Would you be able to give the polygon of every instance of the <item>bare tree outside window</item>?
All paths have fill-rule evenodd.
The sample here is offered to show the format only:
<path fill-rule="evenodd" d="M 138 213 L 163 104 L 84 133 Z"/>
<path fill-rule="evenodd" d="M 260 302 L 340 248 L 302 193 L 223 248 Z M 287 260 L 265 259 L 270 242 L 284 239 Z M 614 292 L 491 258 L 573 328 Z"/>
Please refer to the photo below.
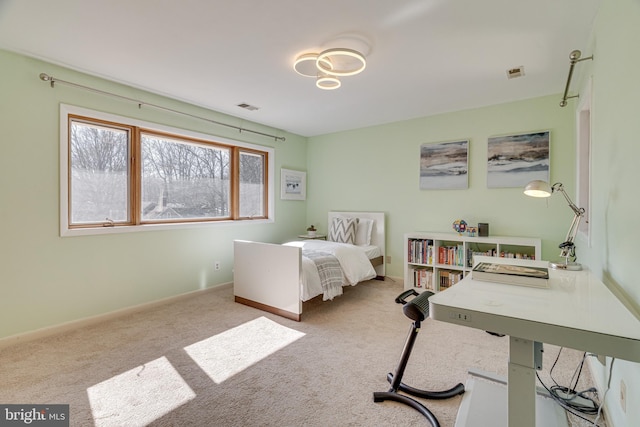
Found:
<path fill-rule="evenodd" d="M 142 151 L 142 219 L 146 221 L 180 218 L 217 218 L 230 216 L 229 196 L 230 192 L 230 152 L 226 148 L 203 146 L 188 144 L 175 140 L 143 134 L 141 143 Z"/>
<path fill-rule="evenodd" d="M 207 222 L 268 218 L 267 164 L 270 160 L 269 150 L 242 144 L 234 145 L 231 141 L 219 142 L 202 137 L 186 136 L 178 130 L 171 133 L 132 123 L 124 118 L 96 118 L 70 113 L 67 119 L 69 124 L 66 136 L 68 159 L 63 159 L 63 173 L 68 182 L 67 200 L 62 202 L 61 208 L 63 227 L 83 234 L 91 228 L 119 227 L 149 224 L 171 224 L 189 222 Z"/>
<path fill-rule="evenodd" d="M 264 166 L 265 162 L 264 155 L 246 152 L 240 152 L 240 217 L 251 217 L 262 216 L 265 209 L 265 203 L 264 196 L 265 192 L 264 183 Z"/>
<path fill-rule="evenodd" d="M 110 221 L 117 222 L 125 222 L 129 220 L 128 211 L 128 186 L 129 131 L 125 129 L 112 128 L 86 124 L 73 121 L 70 128 L 71 134 L 70 167 L 72 176 L 70 190 L 71 222 L 76 223 L 90 223 Z"/>

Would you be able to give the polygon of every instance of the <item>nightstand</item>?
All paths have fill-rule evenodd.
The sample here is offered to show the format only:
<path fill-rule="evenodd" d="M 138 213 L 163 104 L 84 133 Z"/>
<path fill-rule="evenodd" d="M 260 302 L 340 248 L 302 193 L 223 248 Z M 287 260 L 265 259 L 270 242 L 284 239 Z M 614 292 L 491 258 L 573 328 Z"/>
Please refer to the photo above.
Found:
<path fill-rule="evenodd" d="M 302 234 L 298 235 L 298 238 L 307 239 L 313 239 L 326 240 L 327 235 L 321 234 L 310 235 L 306 234 Z"/>

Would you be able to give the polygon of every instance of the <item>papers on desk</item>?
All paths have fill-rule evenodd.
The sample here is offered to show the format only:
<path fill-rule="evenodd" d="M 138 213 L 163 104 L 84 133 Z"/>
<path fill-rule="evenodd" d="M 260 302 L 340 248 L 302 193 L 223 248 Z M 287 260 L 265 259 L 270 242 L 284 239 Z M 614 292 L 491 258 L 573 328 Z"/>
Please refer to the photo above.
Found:
<path fill-rule="evenodd" d="M 480 262 L 472 269 L 472 279 L 477 280 L 499 283 L 544 288 L 548 288 L 549 271 L 547 267 L 528 266 L 502 263 Z"/>

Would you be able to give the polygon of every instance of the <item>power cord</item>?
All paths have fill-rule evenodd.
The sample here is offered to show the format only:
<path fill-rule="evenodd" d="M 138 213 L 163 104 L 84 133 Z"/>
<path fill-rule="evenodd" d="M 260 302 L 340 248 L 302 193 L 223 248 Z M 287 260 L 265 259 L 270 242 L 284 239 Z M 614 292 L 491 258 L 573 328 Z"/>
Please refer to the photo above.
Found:
<path fill-rule="evenodd" d="M 559 385 L 553 377 L 553 371 L 561 355 L 563 348 L 560 349 L 550 370 L 549 374 L 555 385 L 549 387 L 543 382 L 537 372 L 535 373 L 538 380 L 556 402 L 568 412 L 596 426 L 599 419 L 604 401 L 600 404 L 596 403 L 594 397 L 597 396 L 597 391 L 594 387 L 581 391 L 575 391 L 583 368 L 587 353 L 583 353 L 582 359 L 575 371 L 571 379 L 568 387 Z M 589 419 L 584 415 L 597 415 L 595 422 Z"/>
<path fill-rule="evenodd" d="M 604 393 L 602 401 L 598 409 L 598 413 L 594 423 L 597 423 L 602 413 L 602 409 L 607 395 L 610 389 L 610 386 L 612 378 L 612 371 L 615 358 L 612 358 L 609 371 L 609 377 L 607 383 L 607 388 Z"/>

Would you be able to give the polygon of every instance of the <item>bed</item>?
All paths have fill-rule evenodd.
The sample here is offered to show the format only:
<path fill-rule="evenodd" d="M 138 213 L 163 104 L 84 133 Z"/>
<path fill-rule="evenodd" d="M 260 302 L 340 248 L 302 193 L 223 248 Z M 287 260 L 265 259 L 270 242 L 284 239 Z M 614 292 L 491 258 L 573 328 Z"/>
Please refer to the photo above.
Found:
<path fill-rule="evenodd" d="M 378 212 L 343 212 L 333 211 L 328 213 L 328 230 L 327 241 L 317 239 L 288 242 L 282 245 L 238 240 L 234 241 L 234 301 L 298 321 L 302 320 L 303 302 L 316 298 L 328 300 L 341 295 L 343 286 L 353 286 L 360 282 L 376 278 L 383 279 L 385 275 L 385 214 Z M 353 234 L 353 241 L 348 239 Z M 352 224 L 355 231 L 351 232 Z"/>

